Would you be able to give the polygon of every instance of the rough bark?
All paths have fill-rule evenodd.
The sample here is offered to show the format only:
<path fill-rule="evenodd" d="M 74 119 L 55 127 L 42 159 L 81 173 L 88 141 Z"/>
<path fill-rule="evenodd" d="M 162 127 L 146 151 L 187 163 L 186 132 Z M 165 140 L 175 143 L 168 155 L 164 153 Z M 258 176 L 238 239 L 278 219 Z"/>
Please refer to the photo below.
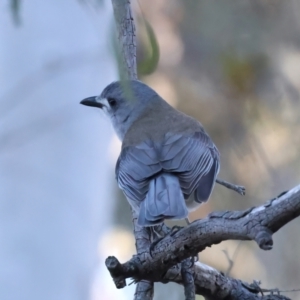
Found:
<path fill-rule="evenodd" d="M 137 222 L 138 217 L 135 211 L 133 210 L 132 209 L 133 222 L 134 230 L 134 234 L 136 242 L 136 247 L 137 253 L 142 254 L 140 253 L 146 252 L 150 248 L 151 242 L 151 233 L 149 229 L 148 228 L 139 226 Z M 146 280 L 142 280 L 138 282 L 135 293 L 134 298 L 136 300 L 151 300 L 153 299 L 154 291 L 154 286 L 153 282 Z"/>
<path fill-rule="evenodd" d="M 290 221 L 300 215 L 300 185 L 267 202 L 263 206 L 254 207 L 244 211 L 234 211 L 214 212 L 204 219 L 193 222 L 188 227 L 181 229 L 174 233 L 168 235 L 154 246 L 151 252 L 149 251 L 133 256 L 131 260 L 121 265 L 115 257 L 108 257 L 106 261 L 107 266 L 111 271 L 112 264 L 118 267 L 118 278 L 123 280 L 130 277 L 137 281 L 144 280 L 166 282 L 172 281 L 182 283 L 180 267 L 179 263 L 188 258 L 194 256 L 199 252 L 203 251 L 205 248 L 229 239 L 240 240 L 255 240 L 262 250 L 271 250 L 273 245 L 272 234 L 274 233 Z M 216 299 L 266 299 L 256 294 L 260 291 L 259 290 L 239 281 L 226 276 L 207 266 L 199 269 L 199 263 L 195 263 L 193 271 L 195 275 L 194 279 L 197 294 L 200 293 Z M 275 297 L 284 297 L 280 295 Z"/>
<path fill-rule="evenodd" d="M 118 45 L 120 47 L 119 51 L 121 68 L 121 74 L 128 79 L 137 79 L 137 74 L 136 51 L 136 30 L 132 13 L 129 0 L 112 0 L 112 2 L 116 24 L 117 29 Z"/>

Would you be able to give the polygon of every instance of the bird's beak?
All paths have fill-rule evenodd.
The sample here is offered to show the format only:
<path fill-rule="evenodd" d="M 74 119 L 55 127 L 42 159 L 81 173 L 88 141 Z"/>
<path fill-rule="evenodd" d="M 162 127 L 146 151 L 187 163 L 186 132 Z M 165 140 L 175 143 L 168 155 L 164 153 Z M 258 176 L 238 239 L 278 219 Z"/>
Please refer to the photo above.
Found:
<path fill-rule="evenodd" d="M 102 109 L 105 105 L 102 103 L 97 101 L 98 96 L 92 96 L 94 97 L 89 97 L 82 100 L 80 103 L 81 104 L 88 106 L 101 108 Z"/>

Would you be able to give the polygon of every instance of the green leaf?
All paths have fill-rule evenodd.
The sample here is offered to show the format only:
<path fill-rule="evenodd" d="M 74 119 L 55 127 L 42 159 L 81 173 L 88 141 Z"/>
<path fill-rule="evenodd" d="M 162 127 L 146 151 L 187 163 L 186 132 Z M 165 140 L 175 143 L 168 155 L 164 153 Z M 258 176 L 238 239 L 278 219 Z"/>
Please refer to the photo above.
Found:
<path fill-rule="evenodd" d="M 145 19 L 143 19 L 147 36 L 147 38 L 149 41 L 148 45 L 143 44 L 144 49 L 145 53 L 145 57 L 142 61 L 138 61 L 137 70 L 139 75 L 148 75 L 152 73 L 156 70 L 159 60 L 160 55 L 158 42 L 157 41 L 155 33 L 150 23 Z"/>

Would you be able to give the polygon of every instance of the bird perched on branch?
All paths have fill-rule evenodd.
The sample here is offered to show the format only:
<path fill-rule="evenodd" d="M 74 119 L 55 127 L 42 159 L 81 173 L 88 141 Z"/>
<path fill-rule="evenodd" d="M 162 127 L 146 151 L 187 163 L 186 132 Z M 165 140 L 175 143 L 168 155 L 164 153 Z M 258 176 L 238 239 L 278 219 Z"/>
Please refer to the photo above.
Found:
<path fill-rule="evenodd" d="M 152 226 L 160 223 L 167 219 L 185 219 L 190 211 L 209 199 L 219 170 L 219 153 L 216 147 L 200 123 L 196 120 L 175 109 L 159 96 L 155 91 L 145 84 L 136 80 L 113 82 L 104 89 L 100 96 L 91 97 L 81 100 L 81 104 L 100 108 L 109 116 L 115 131 L 122 142 L 122 149 L 116 165 L 116 177 L 119 186 L 123 191 L 130 204 L 138 213 L 138 223 L 142 226 Z"/>

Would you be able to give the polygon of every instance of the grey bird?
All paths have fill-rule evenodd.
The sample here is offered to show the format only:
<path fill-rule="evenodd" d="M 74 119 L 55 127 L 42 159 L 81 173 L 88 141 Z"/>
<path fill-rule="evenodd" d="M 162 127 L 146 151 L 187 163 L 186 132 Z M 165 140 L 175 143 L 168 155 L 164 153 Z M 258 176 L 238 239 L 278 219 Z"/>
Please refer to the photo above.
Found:
<path fill-rule="evenodd" d="M 104 89 L 100 96 L 91 97 L 81 100 L 81 104 L 100 108 L 108 115 L 116 133 L 122 142 L 122 149 L 116 165 L 115 173 L 118 184 L 123 191 L 130 204 L 138 213 L 138 224 L 142 226 L 153 226 L 161 223 L 166 219 L 180 219 L 187 218 L 189 212 L 208 200 L 212 191 L 219 169 L 219 152 L 199 121 L 175 109 L 159 96 L 155 91 L 145 84 L 136 80 L 113 82 Z"/>

